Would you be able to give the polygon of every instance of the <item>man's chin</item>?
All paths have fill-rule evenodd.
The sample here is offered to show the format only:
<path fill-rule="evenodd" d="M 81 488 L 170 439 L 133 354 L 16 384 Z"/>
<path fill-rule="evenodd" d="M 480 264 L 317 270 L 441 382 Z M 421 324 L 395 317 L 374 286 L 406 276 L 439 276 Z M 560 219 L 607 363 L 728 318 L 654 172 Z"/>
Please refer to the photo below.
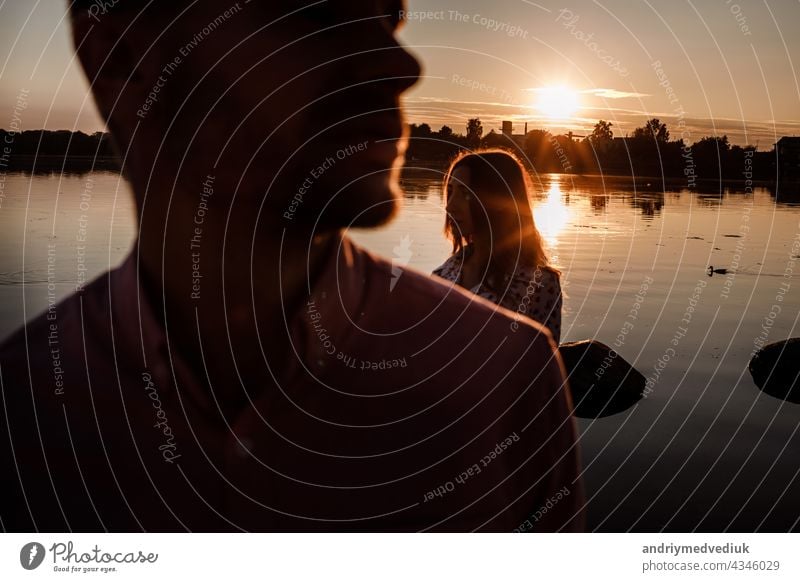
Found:
<path fill-rule="evenodd" d="M 372 228 L 384 225 L 391 221 L 397 213 L 400 205 L 400 192 L 392 171 L 383 171 L 375 174 L 362 177 L 355 182 L 339 191 L 324 208 L 320 208 L 314 219 L 318 219 L 318 223 L 321 228 Z"/>
<path fill-rule="evenodd" d="M 269 211 L 287 227 L 302 226 L 304 230 L 320 230 L 379 227 L 390 221 L 397 213 L 402 195 L 398 182 L 403 157 L 396 156 L 396 150 L 391 150 L 385 155 L 377 155 L 373 152 L 358 152 L 342 160 L 332 155 L 316 165 L 288 172 L 271 184 L 269 189 L 276 194 L 271 196 L 268 192 L 266 201 Z M 252 191 L 257 193 L 270 179 L 267 171 L 255 166 L 246 183 L 253 186 Z M 314 160 L 318 156 L 308 156 Z"/>

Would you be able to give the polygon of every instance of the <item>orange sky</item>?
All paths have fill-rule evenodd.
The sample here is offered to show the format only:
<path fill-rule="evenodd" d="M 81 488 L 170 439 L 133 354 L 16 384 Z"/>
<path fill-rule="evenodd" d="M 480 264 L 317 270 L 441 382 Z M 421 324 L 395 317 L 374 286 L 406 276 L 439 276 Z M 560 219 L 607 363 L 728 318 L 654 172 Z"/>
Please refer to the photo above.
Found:
<path fill-rule="evenodd" d="M 413 0 L 407 5 L 406 24 L 400 36 L 424 64 L 424 79 L 406 95 L 406 109 L 409 122 L 428 122 L 436 129 L 444 123 L 461 132 L 468 117 L 481 117 L 487 132 L 505 119 L 515 121 L 515 132 L 522 132 L 524 123 L 558 132 L 571 130 L 580 136 L 600 118 L 613 121 L 616 136 L 624 134 L 655 115 L 668 123 L 675 139 L 681 132 L 678 125 L 682 119 L 685 137 L 690 144 L 704 135 L 728 134 L 733 143 L 751 143 L 767 150 L 778 136 L 800 134 L 800 40 L 794 27 L 800 20 L 800 3 L 772 0 L 763 3 L 705 2 L 643 0 L 639 2 L 615 0 L 559 2 L 518 0 L 499 0 L 489 3 L 472 0 Z M 99 130 L 104 128 L 88 95 L 88 87 L 74 60 L 62 0 L 7 0 L 0 5 L 0 127 L 10 128 L 13 118 L 23 128 Z M 537 106 L 543 91 L 554 86 L 566 87 L 579 106 L 566 118 L 556 119 Z"/>

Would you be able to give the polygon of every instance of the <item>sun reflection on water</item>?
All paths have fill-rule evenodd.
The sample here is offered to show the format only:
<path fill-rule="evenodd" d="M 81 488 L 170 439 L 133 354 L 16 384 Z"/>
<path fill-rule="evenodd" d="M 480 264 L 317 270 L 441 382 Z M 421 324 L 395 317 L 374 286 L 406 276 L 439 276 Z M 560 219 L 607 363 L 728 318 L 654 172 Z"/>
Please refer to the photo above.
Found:
<path fill-rule="evenodd" d="M 555 176 L 544 195 L 544 200 L 532 200 L 534 217 L 537 227 L 547 245 L 552 248 L 558 245 L 560 235 L 571 219 L 570 208 L 564 201 L 564 197 L 561 187 L 561 177 Z"/>

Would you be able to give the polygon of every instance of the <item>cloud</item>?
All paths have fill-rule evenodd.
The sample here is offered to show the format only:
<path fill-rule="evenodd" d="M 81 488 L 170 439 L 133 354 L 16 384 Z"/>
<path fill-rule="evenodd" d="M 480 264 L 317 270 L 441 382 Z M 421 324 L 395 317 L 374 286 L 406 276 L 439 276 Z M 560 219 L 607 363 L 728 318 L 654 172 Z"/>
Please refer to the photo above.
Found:
<path fill-rule="evenodd" d="M 589 94 L 598 97 L 608 99 L 641 98 L 644 97 L 650 97 L 650 94 L 635 92 L 623 91 L 607 88 L 598 88 L 594 89 L 591 89 L 580 91 L 581 94 Z"/>
<path fill-rule="evenodd" d="M 593 88 L 595 89 L 576 90 L 575 93 L 585 95 L 591 95 L 602 98 L 609 99 L 640 98 L 653 96 L 651 94 L 627 91 L 622 91 L 609 88 Z M 526 90 L 533 93 L 544 93 L 552 91 L 554 87 L 531 87 Z"/>

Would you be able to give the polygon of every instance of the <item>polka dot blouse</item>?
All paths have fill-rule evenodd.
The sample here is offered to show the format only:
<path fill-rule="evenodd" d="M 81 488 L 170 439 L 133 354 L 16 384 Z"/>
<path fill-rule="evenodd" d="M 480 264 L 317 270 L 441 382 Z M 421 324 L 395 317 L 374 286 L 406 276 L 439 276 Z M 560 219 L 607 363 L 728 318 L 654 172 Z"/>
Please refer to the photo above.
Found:
<path fill-rule="evenodd" d="M 560 341 L 562 300 L 559 275 L 548 267 L 533 268 L 522 266 L 517 270 L 509 287 L 502 299 L 493 291 L 481 283 L 469 290 L 475 294 L 507 309 L 526 315 L 547 327 L 551 333 L 557 345 Z M 461 281 L 461 268 L 463 261 L 464 252 L 449 257 L 441 266 L 434 270 L 433 274 L 460 285 Z"/>

